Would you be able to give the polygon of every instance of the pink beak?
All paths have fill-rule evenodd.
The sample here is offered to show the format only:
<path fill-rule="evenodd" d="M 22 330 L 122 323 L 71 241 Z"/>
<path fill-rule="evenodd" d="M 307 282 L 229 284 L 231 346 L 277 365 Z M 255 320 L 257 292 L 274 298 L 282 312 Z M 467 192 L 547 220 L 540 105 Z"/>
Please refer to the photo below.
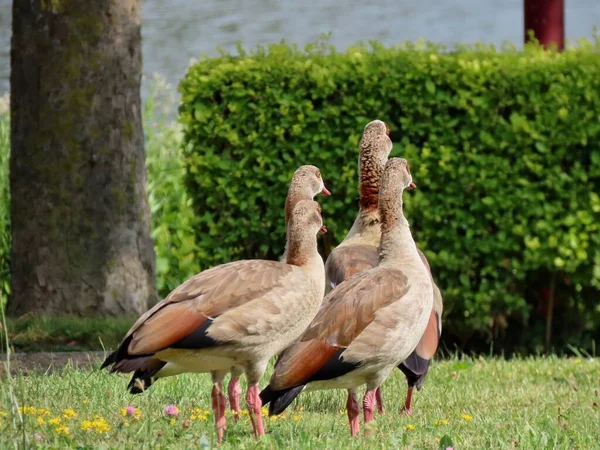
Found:
<path fill-rule="evenodd" d="M 320 193 L 326 196 L 330 196 L 331 194 L 329 190 L 324 186 L 323 187 L 323 188 L 321 192 Z"/>
<path fill-rule="evenodd" d="M 416 184 L 413 182 L 411 182 L 409 186 L 409 189 L 412 190 L 417 188 Z"/>
<path fill-rule="evenodd" d="M 328 229 L 327 231 L 327 228 L 323 225 L 320 230 L 320 233 L 323 234 L 327 233 Z"/>

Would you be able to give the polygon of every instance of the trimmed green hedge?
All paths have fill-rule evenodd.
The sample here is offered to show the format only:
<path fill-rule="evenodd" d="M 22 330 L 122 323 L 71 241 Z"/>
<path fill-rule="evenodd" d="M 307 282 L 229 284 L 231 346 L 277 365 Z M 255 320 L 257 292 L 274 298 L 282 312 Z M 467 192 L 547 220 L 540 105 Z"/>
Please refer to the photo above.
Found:
<path fill-rule="evenodd" d="M 183 163 L 181 127 L 168 117 L 168 112 L 173 110 L 176 103 L 174 90 L 158 77 L 151 84 L 149 94 L 144 103 L 143 123 L 144 127 L 147 176 L 147 189 L 152 216 L 152 226 L 151 230 L 156 256 L 157 288 L 161 297 L 165 297 L 180 284 L 200 271 L 194 233 L 195 216 L 191 207 L 191 200 L 185 188 L 184 181 L 185 168 Z"/>
<path fill-rule="evenodd" d="M 187 183 L 197 216 L 196 237 L 201 268 L 245 257 L 276 258 L 284 248 L 283 204 L 291 174 L 301 163 L 319 165 L 333 197 L 321 199 L 328 230 L 325 253 L 342 239 L 356 216 L 358 140 L 365 124 L 376 117 L 389 123 L 395 147 L 392 155 L 409 158 L 418 190 L 406 195 L 406 213 L 418 243 L 428 257 L 445 298 L 445 341 L 464 344 L 470 336 L 488 336 L 508 347 L 540 350 L 551 291 L 555 293 L 554 345 L 561 346 L 568 342 L 587 347 L 600 323 L 598 299 L 600 283 L 600 45 L 585 43 L 561 54 L 530 46 L 524 52 L 509 48 L 499 51 L 483 46 L 448 51 L 434 46 L 356 47 L 341 53 L 319 44 L 302 50 L 282 44 L 235 56 L 225 55 L 195 63 L 181 83 L 180 120 L 184 128 Z M 472 339 L 475 348 L 486 340 Z"/>

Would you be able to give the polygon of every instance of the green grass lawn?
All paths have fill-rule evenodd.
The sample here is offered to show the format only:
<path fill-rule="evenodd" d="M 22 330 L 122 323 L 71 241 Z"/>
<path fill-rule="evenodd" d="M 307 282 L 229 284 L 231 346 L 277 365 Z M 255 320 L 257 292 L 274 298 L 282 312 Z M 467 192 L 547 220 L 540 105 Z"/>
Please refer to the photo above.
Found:
<path fill-rule="evenodd" d="M 254 440 L 247 416 L 237 423 L 230 420 L 222 448 L 304 448 L 308 449 L 391 448 L 437 449 L 441 438 L 446 435 L 452 440 L 454 449 L 505 449 L 513 448 L 600 449 L 600 359 L 525 359 L 508 361 L 481 358 L 439 361 L 434 364 L 423 390 L 415 394 L 414 413 L 410 418 L 398 413 L 407 389 L 402 374 L 396 370 L 383 386 L 386 414 L 377 416 L 372 437 L 350 438 L 344 409 L 345 392 L 333 391 L 304 394 L 286 412 L 285 416 L 266 420 L 267 435 L 258 443 Z M 189 375 L 160 380 L 146 393 L 135 397 L 125 392 L 128 377 L 96 371 L 83 371 L 66 368 L 53 374 L 24 377 L 3 378 L 0 384 L 0 448 L 11 448 L 15 442 L 22 447 L 25 435 L 32 446 L 60 448 L 205 448 L 215 446 L 210 407 L 210 378 L 206 375 Z M 176 405 L 180 411 L 177 417 L 165 417 L 164 408 L 171 404 Z M 133 417 L 124 416 L 122 409 L 129 405 L 137 406 L 138 412 Z M 23 409 L 23 423 L 13 411 L 16 400 Z"/>
<path fill-rule="evenodd" d="M 15 352 L 37 352 L 50 351 L 54 352 L 73 351 L 85 351 L 102 350 L 103 346 L 107 348 L 115 348 L 138 317 L 80 317 L 65 315 L 59 316 L 29 315 L 18 318 L 7 318 L 7 333 L 11 348 Z M 4 332 L 0 332 L 0 353 L 4 352 L 6 345 Z"/>

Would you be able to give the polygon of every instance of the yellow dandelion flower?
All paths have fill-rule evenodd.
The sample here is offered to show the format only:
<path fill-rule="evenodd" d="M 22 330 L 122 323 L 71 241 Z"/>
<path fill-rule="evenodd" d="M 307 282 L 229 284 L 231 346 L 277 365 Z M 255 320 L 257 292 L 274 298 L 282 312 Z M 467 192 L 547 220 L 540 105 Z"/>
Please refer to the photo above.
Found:
<path fill-rule="evenodd" d="M 294 415 L 292 417 L 295 422 L 301 421 L 299 420 L 302 418 L 301 414 L 292 414 Z"/>
<path fill-rule="evenodd" d="M 60 425 L 62 420 L 61 419 L 60 417 L 54 417 L 50 419 L 49 418 L 48 423 L 51 425 Z"/>
<path fill-rule="evenodd" d="M 339 410 L 338 412 L 339 414 L 343 414 L 346 415 L 347 413 L 347 409 L 343 409 L 345 410 Z"/>
<path fill-rule="evenodd" d="M 99 416 L 95 416 L 94 420 L 85 420 L 80 424 L 80 428 L 85 431 L 92 431 L 98 434 L 106 433 L 111 430 L 111 428 L 107 421 L 103 418 Z"/>
<path fill-rule="evenodd" d="M 56 434 L 60 436 L 61 435 L 68 436 L 70 435 L 70 431 L 68 427 L 66 426 L 60 426 L 55 429 Z"/>
<path fill-rule="evenodd" d="M 64 418 L 68 420 L 77 417 L 77 413 L 72 409 L 67 409 L 63 410 L 63 418 Z"/>
<path fill-rule="evenodd" d="M 463 413 L 462 415 L 461 413 L 461 418 L 467 422 L 469 422 L 473 420 L 473 416 L 468 414 Z"/>
<path fill-rule="evenodd" d="M 45 422 L 44 418 L 43 417 L 39 417 L 37 418 L 37 422 L 39 425 L 43 425 Z"/>
<path fill-rule="evenodd" d="M 170 421 L 170 425 L 173 426 L 176 424 L 176 421 L 173 417 Z"/>
<path fill-rule="evenodd" d="M 45 417 L 49 415 L 50 415 L 50 411 L 46 409 L 42 408 L 37 408 L 37 415 L 41 417 Z"/>
<path fill-rule="evenodd" d="M 202 416 L 209 413 L 209 412 L 204 410 L 200 408 L 193 408 L 192 411 L 192 415 L 196 416 L 198 419 L 201 415 Z"/>
<path fill-rule="evenodd" d="M 449 421 L 445 419 L 441 419 L 434 422 L 435 427 L 436 426 L 448 425 Z"/>
<path fill-rule="evenodd" d="M 105 433 L 111 430 L 111 428 L 108 423 L 105 419 L 99 416 L 96 416 L 93 422 L 93 426 L 95 433 L 100 434 Z"/>
<path fill-rule="evenodd" d="M 416 426 L 412 424 L 409 424 L 404 427 L 404 429 L 407 431 L 414 431 L 416 428 Z"/>
<path fill-rule="evenodd" d="M 196 415 L 192 415 L 191 414 L 190 419 L 192 422 L 196 420 L 197 416 Z"/>
<path fill-rule="evenodd" d="M 278 417 L 276 416 L 272 416 L 269 418 L 271 422 L 274 422 L 278 420 Z"/>
<path fill-rule="evenodd" d="M 30 406 L 24 406 L 18 408 L 19 412 L 24 415 L 36 415 L 37 413 L 37 408 Z"/>
<path fill-rule="evenodd" d="M 127 416 L 127 409 L 125 408 L 120 408 L 121 415 L 124 417 Z"/>
<path fill-rule="evenodd" d="M 268 408 L 265 406 L 264 405 L 261 409 L 261 412 L 262 416 L 268 416 Z"/>

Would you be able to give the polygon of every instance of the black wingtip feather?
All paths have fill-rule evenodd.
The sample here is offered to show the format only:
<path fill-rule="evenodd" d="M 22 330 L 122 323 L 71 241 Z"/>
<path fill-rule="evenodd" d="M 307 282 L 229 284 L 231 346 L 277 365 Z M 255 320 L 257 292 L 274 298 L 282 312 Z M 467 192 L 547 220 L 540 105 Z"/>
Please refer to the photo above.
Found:
<path fill-rule="evenodd" d="M 130 393 L 135 394 L 139 394 L 143 392 L 150 387 L 153 383 L 153 377 L 164 367 L 166 363 L 161 361 L 158 361 L 150 368 L 137 369 L 134 373 L 128 385 L 128 389 Z"/>
<path fill-rule="evenodd" d="M 416 386 L 418 391 L 423 387 L 425 377 L 429 368 L 430 360 L 422 358 L 415 351 L 404 361 L 397 367 L 406 375 L 408 386 Z"/>
<path fill-rule="evenodd" d="M 109 366 L 117 363 L 122 360 L 131 358 L 131 355 L 129 355 L 127 349 L 132 339 L 132 336 L 129 336 L 124 339 L 116 350 L 107 356 L 107 357 L 99 369 L 103 369 Z M 143 357 L 148 355 L 139 355 Z"/>
<path fill-rule="evenodd" d="M 102 364 L 100 368 L 100 370 L 101 370 L 108 367 L 116 362 L 116 355 L 117 351 L 110 353 Z"/>
<path fill-rule="evenodd" d="M 305 385 L 302 385 L 291 388 L 278 391 L 274 391 L 270 390 L 270 385 L 265 390 L 265 391 L 269 390 L 268 394 L 270 395 L 269 406 L 269 416 L 278 415 L 282 413 L 293 401 L 300 393 L 304 389 Z"/>
<path fill-rule="evenodd" d="M 261 391 L 259 395 L 263 406 L 267 405 L 274 397 L 274 391 L 272 390 L 270 385 L 269 384 L 266 388 Z"/>
<path fill-rule="evenodd" d="M 127 387 L 131 394 L 139 394 L 143 392 L 147 389 L 152 385 L 152 381 L 151 377 L 146 376 L 138 370 L 134 374 Z"/>

